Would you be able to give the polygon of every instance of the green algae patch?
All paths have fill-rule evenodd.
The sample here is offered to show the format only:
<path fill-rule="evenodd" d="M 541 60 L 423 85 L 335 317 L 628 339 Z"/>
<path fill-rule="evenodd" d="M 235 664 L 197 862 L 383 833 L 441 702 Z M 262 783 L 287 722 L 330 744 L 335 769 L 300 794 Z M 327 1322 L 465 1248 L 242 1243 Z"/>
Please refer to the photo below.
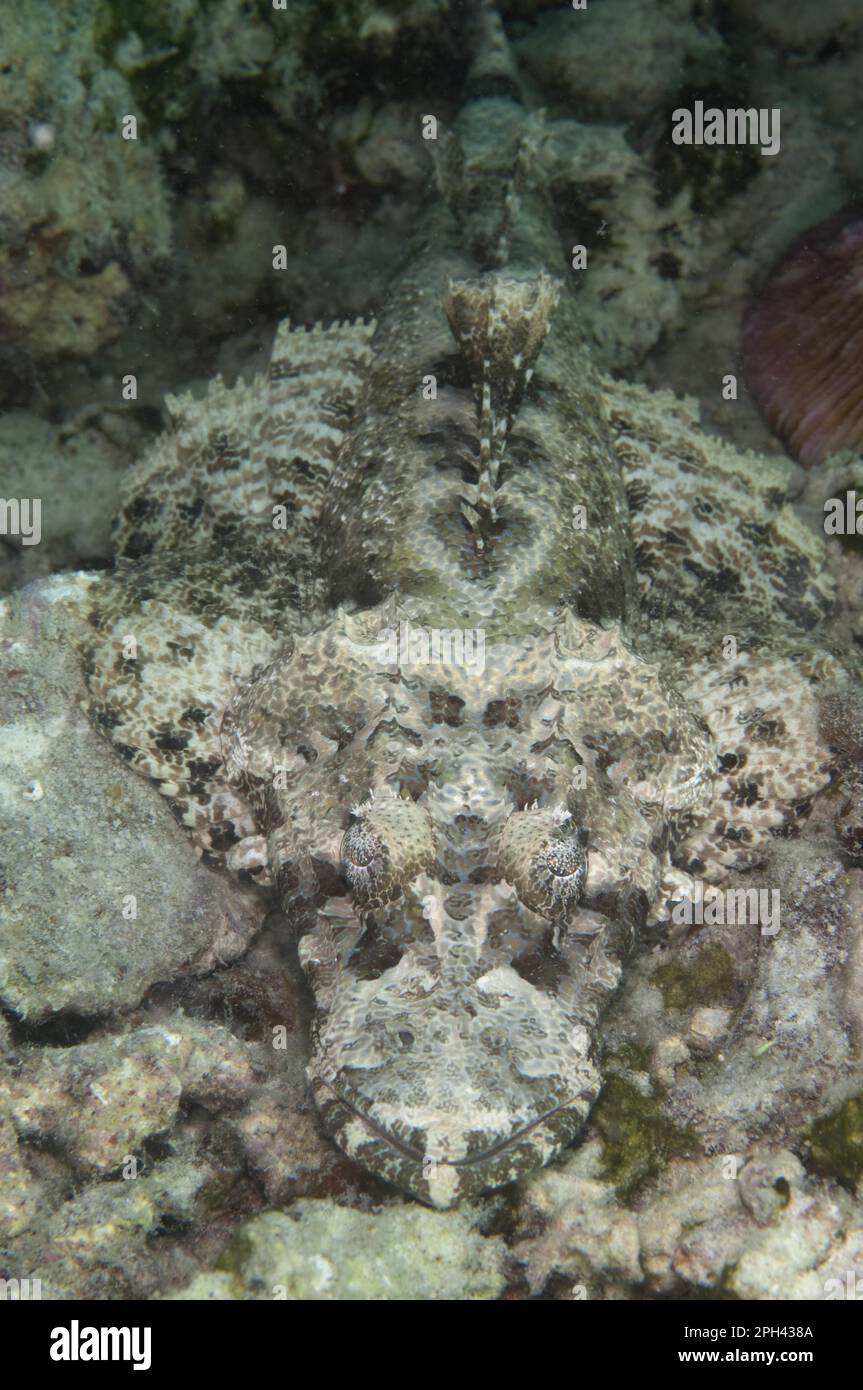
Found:
<path fill-rule="evenodd" d="M 666 1009 L 682 1011 L 698 1006 L 728 1002 L 735 983 L 735 971 L 733 959 L 723 947 L 716 943 L 704 946 L 695 961 L 686 963 L 676 959 L 661 966 L 654 972 L 653 981 L 661 991 Z"/>
<path fill-rule="evenodd" d="M 690 1156 L 702 1151 L 701 1141 L 695 1131 L 678 1129 L 663 1115 L 660 1104 L 655 1097 L 643 1095 L 631 1082 L 620 1076 L 612 1076 L 603 1089 L 593 1113 L 593 1125 L 604 1141 L 603 1176 L 617 1187 L 620 1197 L 628 1197 L 642 1181 L 659 1173 L 670 1158 Z"/>
<path fill-rule="evenodd" d="M 215 1264 L 214 1268 L 215 1272 L 229 1276 L 240 1288 L 242 1285 L 242 1272 L 245 1265 L 251 1258 L 254 1252 L 254 1243 L 252 1237 L 245 1229 L 241 1229 L 222 1252 Z"/>
<path fill-rule="evenodd" d="M 629 1041 L 614 1049 L 612 1061 L 616 1069 L 638 1072 L 648 1072 L 650 1068 L 651 1053 L 649 1048 L 633 1041 Z"/>
<path fill-rule="evenodd" d="M 812 1165 L 819 1173 L 855 1185 L 863 1178 L 863 1094 L 848 1098 L 839 1108 L 814 1122 L 805 1136 L 810 1150 Z"/>

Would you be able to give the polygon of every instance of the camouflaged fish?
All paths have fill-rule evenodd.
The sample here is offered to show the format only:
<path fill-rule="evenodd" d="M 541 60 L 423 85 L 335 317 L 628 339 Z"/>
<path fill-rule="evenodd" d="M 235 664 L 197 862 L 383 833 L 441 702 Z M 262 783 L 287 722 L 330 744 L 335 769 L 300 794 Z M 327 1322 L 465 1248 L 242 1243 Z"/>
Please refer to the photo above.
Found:
<path fill-rule="evenodd" d="M 763 862 L 772 837 L 794 835 L 830 781 L 835 758 L 819 726 L 819 695 L 847 683 L 840 662 L 814 638 L 835 607 L 822 547 L 785 502 L 785 468 L 702 434 L 693 405 L 600 375 L 580 334 L 578 296 L 566 252 L 579 230 L 558 224 L 546 195 L 559 125 L 525 109 L 498 21 L 486 12 L 463 109 L 451 132 L 440 131 L 428 203 L 377 322 L 277 329 L 269 370 L 253 382 L 167 399 L 173 426 L 129 477 L 119 518 L 117 571 L 97 584 L 84 660 L 93 717 L 131 765 L 157 782 L 209 861 L 272 885 L 299 935 L 300 957 L 317 1004 L 309 1079 L 326 1127 L 347 1154 L 422 1200 L 443 1208 L 541 1166 L 578 1135 L 601 1088 L 601 1018 L 643 928 L 661 922 L 693 877 L 718 885 Z"/>

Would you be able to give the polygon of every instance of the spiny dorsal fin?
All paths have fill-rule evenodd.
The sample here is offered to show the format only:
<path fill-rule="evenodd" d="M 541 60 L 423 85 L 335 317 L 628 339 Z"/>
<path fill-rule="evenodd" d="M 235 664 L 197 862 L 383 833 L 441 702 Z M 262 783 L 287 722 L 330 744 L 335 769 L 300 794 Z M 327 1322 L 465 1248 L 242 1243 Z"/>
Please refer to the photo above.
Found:
<path fill-rule="evenodd" d="M 543 272 L 533 278 L 518 279 L 492 274 L 470 280 L 450 281 L 444 307 L 451 330 L 468 365 L 477 396 L 487 378 L 492 380 L 496 409 L 505 411 L 509 421 L 513 418 L 546 336 L 560 293 L 560 283 Z"/>
<path fill-rule="evenodd" d="M 479 533 L 484 522 L 495 521 L 497 513 L 495 497 L 508 429 L 516 414 L 548 330 L 560 293 L 560 285 L 544 273 L 523 281 L 492 274 L 473 281 L 451 282 L 444 304 L 450 327 L 467 363 L 479 404 L 480 441 L 476 483 L 464 489 L 462 511 L 474 531 Z"/>

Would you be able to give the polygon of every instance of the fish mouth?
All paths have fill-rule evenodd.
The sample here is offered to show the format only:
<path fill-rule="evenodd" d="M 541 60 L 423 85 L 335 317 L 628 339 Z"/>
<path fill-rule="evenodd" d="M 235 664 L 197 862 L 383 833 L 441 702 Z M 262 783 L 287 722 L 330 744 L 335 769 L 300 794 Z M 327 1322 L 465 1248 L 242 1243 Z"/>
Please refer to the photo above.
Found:
<path fill-rule="evenodd" d="M 330 1083 L 319 1078 L 315 1087 L 315 1100 L 336 1143 L 366 1168 L 428 1205 L 445 1209 L 485 1191 L 519 1179 L 543 1165 L 577 1136 L 597 1095 L 591 1086 L 552 1106 L 526 1124 L 468 1154 L 452 1158 L 438 1158 L 387 1131 Z"/>

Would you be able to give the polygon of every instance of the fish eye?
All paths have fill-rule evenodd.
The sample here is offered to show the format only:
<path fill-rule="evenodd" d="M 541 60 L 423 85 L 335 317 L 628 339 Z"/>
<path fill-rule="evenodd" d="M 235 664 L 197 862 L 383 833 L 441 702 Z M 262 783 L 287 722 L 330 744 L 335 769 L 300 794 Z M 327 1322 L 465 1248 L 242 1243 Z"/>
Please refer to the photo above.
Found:
<path fill-rule="evenodd" d="M 358 904 L 365 908 L 370 908 L 381 903 L 383 899 L 381 895 L 388 876 L 389 857 L 383 840 L 362 820 L 358 820 L 347 829 L 342 844 L 341 855 L 346 880 Z"/>
<path fill-rule="evenodd" d="M 345 877 L 357 904 L 363 910 L 371 910 L 395 899 L 416 876 L 434 863 L 435 846 L 433 829 L 427 812 L 410 799 L 387 795 L 355 808 L 356 819 L 346 832 L 342 842 L 341 855 Z"/>
<path fill-rule="evenodd" d="M 372 833 L 360 822 L 356 822 L 347 831 L 343 841 L 342 856 L 348 866 L 355 868 L 367 868 L 373 863 L 376 853 L 380 852 L 380 847 Z"/>
<path fill-rule="evenodd" d="M 580 845 L 574 840 L 570 838 L 555 842 L 547 850 L 545 856 L 546 867 L 555 878 L 565 879 L 583 873 L 584 867 L 584 855 Z"/>
<path fill-rule="evenodd" d="M 522 903 L 537 914 L 551 920 L 559 919 L 582 898 L 587 870 L 586 856 L 577 828 L 566 810 L 533 809 L 513 812 L 504 826 L 499 842 L 499 865 L 504 879 L 514 887 Z"/>

